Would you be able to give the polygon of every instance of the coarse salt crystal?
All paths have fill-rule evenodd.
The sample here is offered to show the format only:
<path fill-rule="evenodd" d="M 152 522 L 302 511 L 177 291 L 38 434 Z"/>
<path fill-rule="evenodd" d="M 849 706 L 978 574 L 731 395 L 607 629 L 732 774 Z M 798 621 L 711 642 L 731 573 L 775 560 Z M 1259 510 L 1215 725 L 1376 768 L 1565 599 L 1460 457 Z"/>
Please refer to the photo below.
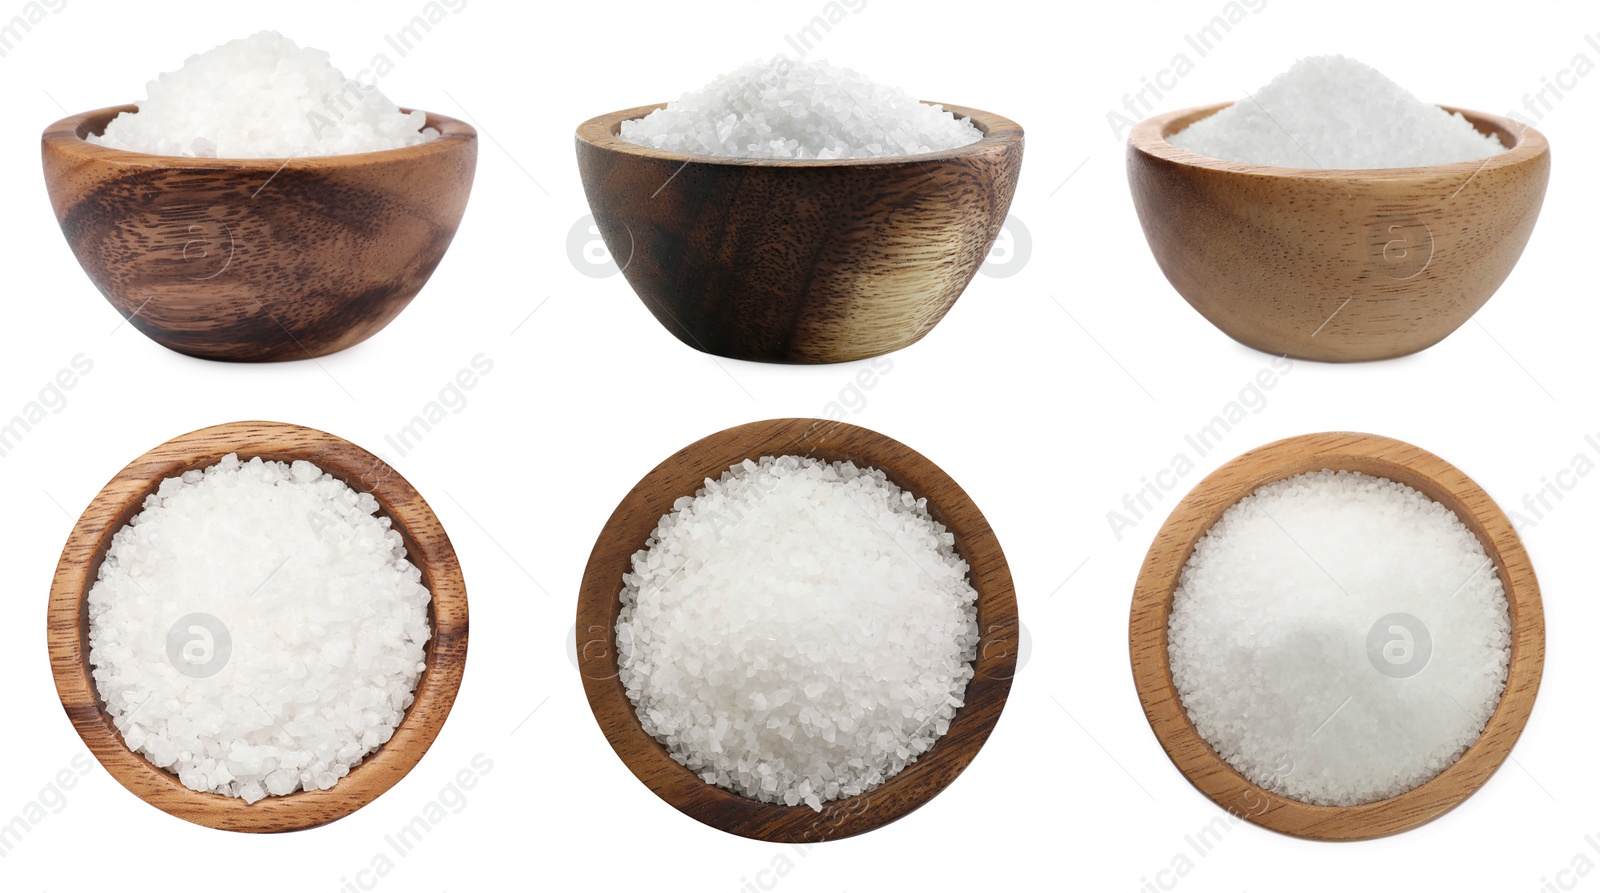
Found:
<path fill-rule="evenodd" d="M 940 106 L 921 103 L 903 91 L 880 85 L 849 69 L 777 56 L 768 62 L 749 63 L 641 118 L 622 122 L 619 135 L 624 141 L 669 151 L 730 157 L 789 159 L 861 158 L 923 154 L 970 145 L 984 136 L 967 118 L 958 118 Z"/>
<path fill-rule="evenodd" d="M 148 95 L 135 112 L 125 112 L 112 119 L 100 135 L 89 135 L 88 142 L 113 148 L 159 155 L 234 158 L 283 158 L 348 154 L 407 147 L 438 138 L 438 131 L 427 127 L 424 112 L 403 112 L 373 85 L 350 79 L 332 65 L 326 52 L 299 46 L 276 32 L 261 32 L 190 57 L 180 70 L 164 73 L 148 84 Z"/>
<path fill-rule="evenodd" d="M 879 470 L 794 456 L 740 462 L 662 518 L 625 577 L 617 633 L 620 678 L 646 731 L 662 742 L 675 759 L 709 782 L 758 800 L 820 809 L 823 802 L 859 793 L 881 783 L 931 748 L 962 702 L 977 649 L 976 593 L 945 529 Z"/>
<path fill-rule="evenodd" d="M 330 785 L 390 737 L 410 703 L 422 668 L 431 596 L 388 519 L 374 514 L 376 502 L 357 499 L 350 487 L 308 463 L 240 462 L 231 454 L 210 468 L 167 479 L 147 498 L 141 512 L 116 533 L 88 596 L 90 662 L 97 691 L 126 745 L 177 776 L 187 787 L 254 801 Z"/>

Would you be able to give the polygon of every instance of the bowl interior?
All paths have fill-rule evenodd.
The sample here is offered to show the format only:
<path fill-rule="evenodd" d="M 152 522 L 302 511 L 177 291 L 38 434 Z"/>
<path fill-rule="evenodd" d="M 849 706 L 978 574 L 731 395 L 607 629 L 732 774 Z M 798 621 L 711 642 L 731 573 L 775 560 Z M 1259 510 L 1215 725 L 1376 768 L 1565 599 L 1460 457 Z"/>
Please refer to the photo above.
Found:
<path fill-rule="evenodd" d="M 848 836 L 873 829 L 908 814 L 946 787 L 974 757 L 998 719 L 1016 669 L 1018 624 L 1011 580 L 994 534 L 968 497 L 939 469 L 907 447 L 866 429 L 819 420 L 797 419 L 755 423 L 721 432 L 678 452 L 644 478 L 613 515 L 591 556 L 580 599 L 577 624 L 580 669 L 596 719 L 626 765 L 662 798 L 693 818 L 730 833 L 768 841 L 811 842 Z M 881 785 L 858 796 L 825 802 L 820 813 L 807 807 L 766 804 L 706 783 L 671 758 L 662 744 L 645 733 L 618 676 L 615 636 L 623 572 L 676 498 L 693 495 L 707 477 L 714 478 L 738 462 L 770 455 L 799 455 L 826 461 L 850 461 L 880 469 L 899 487 L 928 500 L 929 514 L 954 534 L 956 551 L 969 565 L 969 581 L 978 593 L 977 615 L 981 638 L 972 680 L 947 732 L 919 759 Z"/>
<path fill-rule="evenodd" d="M 436 519 L 418 494 L 383 461 L 344 440 L 311 429 L 262 423 L 242 423 L 194 432 L 162 445 L 128 467 L 103 490 L 73 533 L 80 538 L 88 559 L 74 564 L 70 590 L 52 593 L 52 614 L 64 609 L 72 614 L 75 650 L 65 664 L 57 666 L 58 688 L 63 674 L 77 678 L 94 702 L 93 718 L 73 717 L 81 734 L 98 738 L 96 754 L 105 763 L 107 745 L 115 751 L 116 764 L 106 766 L 122 783 L 166 811 L 195 822 L 229 830 L 280 831 L 316 826 L 350 813 L 383 792 L 419 760 L 448 713 L 460 681 L 465 649 L 465 595 L 458 563 Z M 165 479 L 214 465 L 232 451 L 243 461 L 309 461 L 357 491 L 371 493 L 404 542 L 408 559 L 418 568 L 432 596 L 427 612 L 431 635 L 424 647 L 424 668 L 413 691 L 414 698 L 390 740 L 371 752 L 331 789 L 264 798 L 253 805 L 224 795 L 190 790 L 173 775 L 126 746 L 95 687 L 89 657 L 87 598 L 116 532 L 129 523 Z M 92 531 L 82 529 L 99 507 L 102 513 Z M 228 440 L 237 435 L 238 447 Z"/>
<path fill-rule="evenodd" d="M 1461 472 L 1438 457 L 1403 442 L 1370 435 L 1328 434 L 1304 436 L 1274 443 L 1236 458 L 1199 484 L 1174 511 L 1150 549 L 1136 589 L 1129 631 L 1134 673 L 1146 713 L 1164 748 L 1189 781 L 1222 807 L 1269 829 L 1312 839 L 1351 840 L 1381 836 L 1417 827 L 1460 804 L 1488 779 L 1508 755 L 1529 715 L 1542 671 L 1544 640 L 1542 605 L 1530 562 L 1509 520 L 1487 494 Z M 1300 474 L 1324 470 L 1360 472 L 1408 485 L 1454 512 L 1484 547 L 1505 590 L 1512 629 L 1510 668 L 1499 703 L 1478 739 L 1450 766 L 1420 786 L 1390 798 L 1350 807 L 1321 806 L 1284 798 L 1253 783 L 1221 758 L 1193 725 L 1173 683 L 1167 649 L 1167 627 L 1182 568 L 1198 542 L 1227 509 L 1261 486 Z"/>
<path fill-rule="evenodd" d="M 134 105 L 115 106 L 90 112 L 82 116 L 75 122 L 73 130 L 77 138 L 87 141 L 89 136 L 101 136 L 111 120 L 123 113 L 133 113 L 138 111 L 138 107 Z"/>

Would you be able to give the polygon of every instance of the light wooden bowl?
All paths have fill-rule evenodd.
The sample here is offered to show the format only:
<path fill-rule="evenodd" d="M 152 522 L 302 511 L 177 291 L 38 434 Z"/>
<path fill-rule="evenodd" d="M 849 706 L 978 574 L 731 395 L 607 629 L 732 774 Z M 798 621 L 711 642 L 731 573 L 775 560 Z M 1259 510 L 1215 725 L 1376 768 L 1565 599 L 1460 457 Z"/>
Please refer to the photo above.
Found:
<path fill-rule="evenodd" d="M 1527 555 L 1507 516 L 1477 484 L 1443 459 L 1409 444 L 1371 434 L 1327 433 L 1295 437 L 1264 446 L 1234 459 L 1203 480 L 1182 500 L 1156 536 L 1141 569 L 1131 605 L 1130 647 L 1134 680 L 1151 728 L 1176 766 L 1194 786 L 1228 812 L 1274 831 L 1314 840 L 1360 840 L 1396 833 L 1423 825 L 1460 804 L 1483 785 L 1509 755 L 1532 710 L 1542 674 L 1545 634 L 1539 587 Z M 1361 472 L 1408 485 L 1455 512 L 1480 541 L 1496 567 L 1508 599 L 1512 631 L 1512 652 L 1505 690 L 1482 734 L 1452 766 L 1419 787 L 1391 798 L 1353 807 L 1320 806 L 1289 799 L 1254 784 L 1223 760 L 1199 734 L 1184 709 L 1170 674 L 1167 632 L 1172 603 L 1182 569 L 1199 540 L 1229 507 L 1261 486 L 1307 472 L 1326 470 Z"/>
<path fill-rule="evenodd" d="M 1509 150 L 1490 159 L 1415 168 L 1353 171 L 1264 167 L 1218 160 L 1178 149 L 1166 138 L 1226 107 L 1226 103 L 1164 114 L 1142 122 L 1130 133 L 1126 163 L 1134 204 L 1154 256 L 1174 288 L 1211 323 L 1239 342 L 1270 354 L 1325 361 L 1363 361 L 1396 357 L 1425 349 L 1449 335 L 1487 302 L 1514 268 L 1532 232 L 1544 198 L 1552 160 L 1545 136 L 1503 117 L 1462 110 L 1480 132 L 1497 134 Z"/>
<path fill-rule="evenodd" d="M 62 553 L 53 581 L 48 612 L 48 645 L 55 682 L 62 704 L 78 733 L 107 771 L 127 789 L 168 814 L 208 827 L 242 832 L 285 832 L 315 827 L 349 815 L 387 791 L 418 763 L 447 719 L 462 678 L 468 645 L 468 604 L 462 573 L 450 540 L 429 506 L 407 481 L 375 455 L 336 436 L 300 426 L 266 422 L 238 422 L 199 430 L 170 440 L 130 463 L 101 490 L 75 526 Z M 419 569 L 433 597 L 428 611 L 432 634 L 424 652 L 427 666 L 416 685 L 414 701 L 391 738 L 330 789 L 262 799 L 252 805 L 240 799 L 194 791 L 126 746 L 97 695 L 89 662 L 87 596 L 116 531 L 125 526 L 164 479 L 213 465 L 231 451 L 248 458 L 290 462 L 305 458 L 358 491 L 370 492 L 403 538 L 408 557 Z"/>
<path fill-rule="evenodd" d="M 1016 668 L 1019 640 L 1017 604 L 1007 563 L 994 533 L 971 499 L 939 467 L 908 447 L 869 429 L 817 419 L 779 419 L 733 427 L 687 446 L 657 466 L 622 501 L 602 531 L 587 565 L 577 608 L 576 636 L 582 682 L 597 722 L 622 761 L 646 786 L 679 811 L 712 827 L 743 837 L 775 842 L 806 843 L 847 837 L 885 825 L 914 811 L 952 783 L 977 754 L 1001 715 Z M 979 647 L 975 673 L 948 730 L 921 758 L 880 786 L 857 796 L 824 803 L 820 813 L 807 807 L 766 804 L 706 783 L 670 757 L 663 745 L 645 732 L 618 676 L 615 632 L 623 574 L 631 570 L 630 560 L 678 498 L 693 495 L 708 477 L 715 478 L 736 463 L 769 455 L 802 455 L 826 461 L 848 460 L 882 469 L 892 482 L 927 501 L 930 514 L 956 536 L 956 550 L 970 565 L 969 580 L 978 594 Z"/>
<path fill-rule="evenodd" d="M 879 159 L 772 161 L 674 153 L 632 144 L 616 137 L 622 123 L 663 107 L 651 105 L 598 116 L 577 128 L 578 164 L 597 228 L 632 287 L 659 321 L 681 341 L 704 352 L 737 359 L 793 363 L 844 362 L 888 353 L 919 341 L 942 319 L 982 265 L 1005 220 L 1021 167 L 1024 140 L 1022 128 L 1008 119 L 978 110 L 945 105 L 955 116 L 968 116 L 985 137 L 966 147 L 927 154 Z"/>
<path fill-rule="evenodd" d="M 441 131 L 439 139 L 408 148 L 337 156 L 284 159 L 223 159 L 158 156 L 98 146 L 86 141 L 129 105 L 70 116 L 45 130 L 42 147 L 45 180 L 62 232 L 86 274 L 129 324 L 168 349 L 200 358 L 239 361 L 278 361 L 323 356 L 365 341 L 392 321 L 422 288 L 448 249 L 464 212 L 476 168 L 477 137 L 470 124 L 430 113 L 426 125 Z"/>

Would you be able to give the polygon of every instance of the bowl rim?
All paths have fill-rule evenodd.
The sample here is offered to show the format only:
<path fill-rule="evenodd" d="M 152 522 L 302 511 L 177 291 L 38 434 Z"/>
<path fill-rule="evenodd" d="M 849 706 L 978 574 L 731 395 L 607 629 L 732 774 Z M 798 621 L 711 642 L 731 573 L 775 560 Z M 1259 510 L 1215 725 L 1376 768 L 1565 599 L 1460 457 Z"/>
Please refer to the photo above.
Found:
<path fill-rule="evenodd" d="M 131 166 L 171 169 L 202 170 L 228 170 L 277 172 L 292 162 L 303 167 L 344 167 L 408 160 L 456 150 L 476 140 L 478 131 L 471 124 L 445 115 L 425 111 L 425 125 L 441 132 L 437 139 L 410 146 L 356 153 L 256 158 L 208 158 L 164 155 L 134 151 L 89 143 L 85 136 L 90 133 L 101 133 L 112 118 L 123 113 L 137 113 L 139 104 L 125 104 L 86 111 L 62 118 L 45 129 L 41 138 L 44 149 L 71 153 L 86 160 L 111 162 Z M 400 107 L 401 112 L 408 113 L 416 110 Z"/>
<path fill-rule="evenodd" d="M 579 125 L 574 133 L 578 142 L 598 149 L 682 164 L 692 163 L 749 167 L 800 168 L 861 167 L 919 164 L 960 159 L 1004 150 L 1023 141 L 1024 133 L 1020 125 L 1004 116 L 969 107 L 925 101 L 959 117 L 968 117 L 983 134 L 979 140 L 964 146 L 927 153 L 869 158 L 831 159 L 782 159 L 744 158 L 672 151 L 636 144 L 622 139 L 616 135 L 623 121 L 636 119 L 667 106 L 667 102 L 654 103 L 595 116 Z"/>
<path fill-rule="evenodd" d="M 1180 149 L 1166 138 L 1187 126 L 1234 104 L 1230 101 L 1170 111 L 1147 118 L 1128 132 L 1128 149 L 1180 165 L 1249 176 L 1306 179 L 1381 181 L 1423 180 L 1458 174 L 1471 178 L 1482 172 L 1526 163 L 1549 154 L 1549 143 L 1544 135 L 1534 127 L 1503 116 L 1440 104 L 1444 111 L 1460 114 L 1476 127 L 1487 126 L 1500 135 L 1512 134 L 1516 141 L 1504 151 L 1488 158 L 1412 167 L 1362 169 L 1277 167 L 1229 161 Z"/>
<path fill-rule="evenodd" d="M 630 489 L 599 534 L 583 576 L 574 631 L 580 674 L 594 719 L 619 758 L 641 782 L 675 809 L 709 826 L 742 837 L 770 842 L 815 843 L 863 833 L 893 822 L 925 804 L 954 781 L 982 748 L 1002 714 L 1016 669 L 1019 645 L 1017 602 L 1008 566 L 996 535 L 972 500 L 943 470 L 909 447 L 875 431 L 838 421 L 792 417 L 742 424 L 707 436 L 667 457 Z M 631 558 L 679 496 L 692 496 L 707 477 L 715 477 L 739 461 L 767 455 L 806 455 L 832 462 L 848 458 L 882 469 L 892 482 L 927 500 L 930 514 L 956 536 L 956 549 L 969 563 L 968 578 L 978 593 L 980 641 L 972 680 L 946 734 L 915 762 L 879 786 L 858 796 L 825 802 L 820 813 L 808 807 L 763 803 L 708 783 L 670 757 L 663 745 L 644 731 L 618 676 L 615 631 L 623 577 Z"/>
<path fill-rule="evenodd" d="M 1130 662 L 1135 685 L 1151 730 L 1177 769 L 1196 789 L 1232 815 L 1282 834 L 1313 840 L 1336 841 L 1368 840 L 1416 828 L 1455 808 L 1483 786 L 1509 756 L 1532 711 L 1542 675 L 1546 635 L 1539 586 L 1529 558 L 1510 519 L 1477 483 L 1440 457 L 1403 441 L 1372 434 L 1332 432 L 1294 436 L 1259 447 L 1230 460 L 1191 489 L 1160 528 L 1142 565 L 1132 598 L 1129 625 Z M 1228 508 L 1261 486 L 1308 471 L 1327 469 L 1361 471 L 1405 483 L 1451 509 L 1468 526 L 1495 562 L 1507 598 L 1512 627 L 1512 650 L 1505 688 L 1495 710 L 1479 737 L 1456 761 L 1426 783 L 1393 797 L 1349 807 L 1315 805 L 1281 796 L 1252 783 L 1217 754 L 1193 726 L 1171 679 L 1167 634 L 1172 602 L 1182 569 L 1198 540 Z"/>
<path fill-rule="evenodd" d="M 101 489 L 75 523 L 61 554 L 50 590 L 47 634 L 52 674 L 62 705 L 79 735 L 109 774 L 142 800 L 175 817 L 220 830 L 275 833 L 316 827 L 351 814 L 384 793 L 416 766 L 441 730 L 457 695 L 465 666 L 468 636 L 467 596 L 459 561 L 439 519 L 418 492 L 385 461 L 353 443 L 323 431 L 293 424 L 255 421 L 229 423 L 196 430 L 164 442 L 129 463 Z M 254 804 L 219 794 L 195 791 L 127 746 L 100 702 L 88 658 L 86 599 L 113 535 L 143 508 L 144 499 L 167 477 L 216 464 L 227 453 L 239 453 L 241 460 L 307 458 L 325 472 L 377 498 L 381 512 L 405 538 L 408 559 L 418 566 L 433 596 L 429 609 L 431 632 L 413 702 L 390 738 L 329 789 L 267 797 Z"/>

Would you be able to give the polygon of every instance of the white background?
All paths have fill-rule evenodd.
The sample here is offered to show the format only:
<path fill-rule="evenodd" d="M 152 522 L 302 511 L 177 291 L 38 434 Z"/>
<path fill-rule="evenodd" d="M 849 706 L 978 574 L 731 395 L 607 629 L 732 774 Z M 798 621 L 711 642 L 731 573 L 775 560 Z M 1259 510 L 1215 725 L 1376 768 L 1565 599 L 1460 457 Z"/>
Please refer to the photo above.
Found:
<path fill-rule="evenodd" d="M 1600 426 L 1594 407 L 1593 165 L 1600 76 L 1586 77 L 1540 121 L 1557 159 L 1544 215 L 1516 272 L 1473 322 L 1419 357 L 1345 368 L 1301 362 L 1151 516 L 1118 541 L 1105 518 L 1271 361 L 1216 332 L 1172 291 L 1149 255 L 1128 197 L 1121 148 L 1105 114 L 1184 51 L 1197 63 L 1160 108 L 1240 98 L 1304 55 L 1339 51 L 1367 61 L 1426 99 L 1504 114 L 1574 61 L 1600 22 L 1573 3 L 1265 3 L 1202 59 L 1183 40 L 1224 9 L 1222 0 L 1073 4 L 872 0 L 849 11 L 812 53 L 923 95 L 1009 115 L 1027 128 L 1027 159 L 1013 210 L 1032 235 L 1032 257 L 1010 278 L 980 276 L 942 324 L 858 396 L 849 392 L 857 367 L 784 368 L 712 360 L 662 331 L 621 279 L 582 276 L 568 254 L 568 232 L 586 212 L 570 134 L 588 116 L 674 97 L 737 63 L 794 49 L 784 41 L 826 8 L 822 1 L 517 5 L 468 0 L 402 59 L 383 40 L 425 7 L 412 2 L 121 3 L 69 0 L 0 59 L 10 130 L 0 141 L 5 306 L 0 415 L 9 419 L 79 353 L 94 363 L 67 403 L 0 461 L 8 610 L 0 629 L 6 719 L 1 720 L 0 823 L 20 813 L 84 748 L 58 706 L 45 649 L 45 604 L 55 560 L 75 518 L 123 464 L 166 438 L 217 422 L 263 418 L 321 427 L 382 453 L 431 500 L 465 564 L 474 620 L 468 671 L 451 719 L 421 765 L 377 802 L 332 826 L 274 838 L 205 830 L 145 806 L 96 765 L 0 864 L 4 890 L 139 888 L 339 891 L 479 753 L 494 769 L 376 889 L 469 890 L 500 882 L 706 891 L 947 889 L 1028 882 L 1100 890 L 1258 890 L 1600 888 L 1600 877 L 1564 874 L 1600 829 L 1600 784 L 1590 756 L 1597 650 L 1582 638 L 1600 619 L 1592 572 L 1600 481 L 1585 479 L 1524 535 L 1545 591 L 1550 655 L 1537 708 L 1511 761 L 1460 809 L 1418 830 L 1366 844 L 1306 843 L 1240 824 L 1201 858 L 1183 840 L 1222 813 L 1175 772 L 1145 722 L 1127 669 L 1127 610 L 1137 568 L 1163 516 L 1202 475 L 1238 453 L 1280 437 L 1321 430 L 1363 430 L 1402 438 L 1444 455 L 1512 510 L 1568 464 Z M 661 458 L 711 431 L 764 417 L 821 415 L 844 393 L 851 420 L 903 440 L 939 463 L 977 500 L 1006 546 L 1032 648 L 1002 720 L 980 757 L 952 787 L 909 818 L 861 837 L 804 850 L 737 839 L 680 816 L 630 776 L 597 730 L 567 651 L 578 584 L 598 529 L 628 489 Z M 319 362 L 244 367 L 191 360 L 158 347 L 121 321 L 80 271 L 54 224 L 39 170 L 37 134 L 63 114 L 139 99 L 147 79 L 220 42 L 267 27 L 327 51 L 351 74 L 386 52 L 397 66 L 379 85 L 394 101 L 472 120 L 483 135 L 476 191 L 453 248 L 409 311 L 369 343 Z M 385 442 L 481 352 L 494 363 L 467 403 L 404 457 Z M 1182 851 L 1196 863 L 1187 876 L 1158 875 Z M 0 0 L 0 20 L 22 11 L 22 0 Z"/>

